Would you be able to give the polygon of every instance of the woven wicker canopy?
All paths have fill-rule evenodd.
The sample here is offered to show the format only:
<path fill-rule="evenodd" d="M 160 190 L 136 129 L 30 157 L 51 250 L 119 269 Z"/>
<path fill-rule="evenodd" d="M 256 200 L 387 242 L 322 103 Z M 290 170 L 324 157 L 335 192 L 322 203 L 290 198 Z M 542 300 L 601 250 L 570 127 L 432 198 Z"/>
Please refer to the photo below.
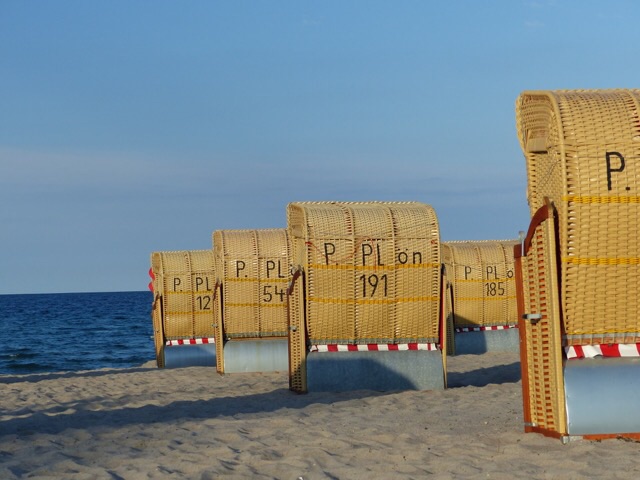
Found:
<path fill-rule="evenodd" d="M 305 273 L 306 299 L 306 323 L 310 341 L 318 343 L 397 343 L 419 341 L 438 342 L 438 317 L 440 293 L 440 262 L 439 231 L 436 215 L 430 206 L 415 202 L 365 202 L 361 203 L 291 203 L 288 208 L 288 222 L 293 248 L 293 265 L 302 267 Z"/>

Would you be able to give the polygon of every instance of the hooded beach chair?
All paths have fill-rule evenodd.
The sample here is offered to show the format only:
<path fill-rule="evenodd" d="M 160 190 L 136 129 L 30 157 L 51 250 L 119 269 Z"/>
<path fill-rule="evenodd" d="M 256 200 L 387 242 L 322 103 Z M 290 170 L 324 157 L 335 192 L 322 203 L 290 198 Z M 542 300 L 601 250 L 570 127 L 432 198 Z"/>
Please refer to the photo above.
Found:
<path fill-rule="evenodd" d="M 519 342 L 516 328 L 518 324 L 514 264 L 514 247 L 519 240 L 487 240 L 485 241 L 451 241 L 442 243 L 442 256 L 446 271 L 447 285 L 451 299 L 448 304 L 447 328 L 451 330 L 450 337 L 452 341 L 448 342 L 448 354 L 477 354 L 489 351 L 519 351 Z"/>
<path fill-rule="evenodd" d="M 149 285 L 153 292 L 152 316 L 157 367 L 214 366 L 215 362 L 214 330 L 215 314 L 213 298 L 215 282 L 213 250 L 158 251 L 152 253 L 150 274 L 152 281 Z"/>
<path fill-rule="evenodd" d="M 213 246 L 217 277 L 216 313 L 217 317 L 215 336 L 217 349 L 217 372 L 222 373 L 284 371 L 288 370 L 286 291 L 290 277 L 289 246 L 286 228 L 276 229 L 236 230 L 218 230 L 213 233 Z"/>
<path fill-rule="evenodd" d="M 287 219 L 292 251 L 293 274 L 288 292 L 289 332 L 289 367 L 290 389 L 296 392 L 317 391 L 431 389 L 445 389 L 446 350 L 442 311 L 442 277 L 438 220 L 431 206 L 416 202 L 302 202 L 288 204 Z"/>
<path fill-rule="evenodd" d="M 531 213 L 531 222 L 524 242 L 515 248 L 520 326 L 525 430 L 562 438 L 565 442 L 573 437 L 602 438 L 621 436 L 637 437 L 640 430 L 640 359 L 637 352 L 640 339 L 640 195 L 640 90 L 528 91 L 521 94 L 516 103 L 517 132 L 526 160 L 528 182 L 527 195 Z"/>

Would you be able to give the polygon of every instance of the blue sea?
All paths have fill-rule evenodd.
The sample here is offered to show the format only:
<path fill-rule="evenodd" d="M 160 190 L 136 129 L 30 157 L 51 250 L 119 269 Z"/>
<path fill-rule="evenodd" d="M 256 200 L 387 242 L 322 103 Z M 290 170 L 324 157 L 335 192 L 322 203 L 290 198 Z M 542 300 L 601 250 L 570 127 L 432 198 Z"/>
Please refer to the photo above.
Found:
<path fill-rule="evenodd" d="M 42 372 L 76 371 L 89 369 L 134 367 L 155 359 L 151 313 L 152 293 L 148 291 L 134 292 L 0 295 L 0 374 L 24 374 Z"/>

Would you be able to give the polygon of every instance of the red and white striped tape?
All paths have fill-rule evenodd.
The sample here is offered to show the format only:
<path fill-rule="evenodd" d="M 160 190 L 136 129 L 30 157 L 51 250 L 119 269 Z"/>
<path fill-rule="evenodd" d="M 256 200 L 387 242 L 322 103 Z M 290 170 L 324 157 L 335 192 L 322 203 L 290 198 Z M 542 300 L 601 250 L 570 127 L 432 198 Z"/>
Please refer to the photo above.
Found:
<path fill-rule="evenodd" d="M 593 358 L 597 356 L 612 357 L 640 357 L 640 343 L 638 344 L 617 344 L 585 345 L 577 345 L 565 347 L 565 352 L 568 359 L 581 358 Z"/>
<path fill-rule="evenodd" d="M 165 344 L 167 346 L 187 345 L 214 344 L 215 342 L 215 338 L 194 338 L 190 339 L 167 340 Z"/>
<path fill-rule="evenodd" d="M 425 351 L 438 350 L 436 343 L 408 343 L 406 344 L 340 344 L 318 345 L 312 345 L 310 348 L 310 352 L 335 352 L 368 351 L 400 351 L 421 350 Z"/>
<path fill-rule="evenodd" d="M 457 333 L 476 332 L 483 331 L 504 330 L 514 328 L 518 328 L 518 325 L 505 325 L 503 326 L 493 326 L 471 327 L 459 327 L 455 328 L 455 332 Z"/>

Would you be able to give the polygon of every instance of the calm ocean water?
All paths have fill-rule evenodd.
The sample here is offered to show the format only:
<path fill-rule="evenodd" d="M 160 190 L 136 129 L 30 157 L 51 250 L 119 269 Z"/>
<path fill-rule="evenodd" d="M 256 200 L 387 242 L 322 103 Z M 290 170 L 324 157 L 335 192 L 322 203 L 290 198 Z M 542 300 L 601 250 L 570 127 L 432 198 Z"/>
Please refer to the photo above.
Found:
<path fill-rule="evenodd" d="M 20 374 L 42 372 L 72 371 L 103 368 L 119 368 L 137 366 L 155 359 L 152 324 L 150 315 L 152 298 L 151 291 L 137 292 L 0 295 L 0 336 L 2 343 L 0 350 L 0 374 Z"/>

